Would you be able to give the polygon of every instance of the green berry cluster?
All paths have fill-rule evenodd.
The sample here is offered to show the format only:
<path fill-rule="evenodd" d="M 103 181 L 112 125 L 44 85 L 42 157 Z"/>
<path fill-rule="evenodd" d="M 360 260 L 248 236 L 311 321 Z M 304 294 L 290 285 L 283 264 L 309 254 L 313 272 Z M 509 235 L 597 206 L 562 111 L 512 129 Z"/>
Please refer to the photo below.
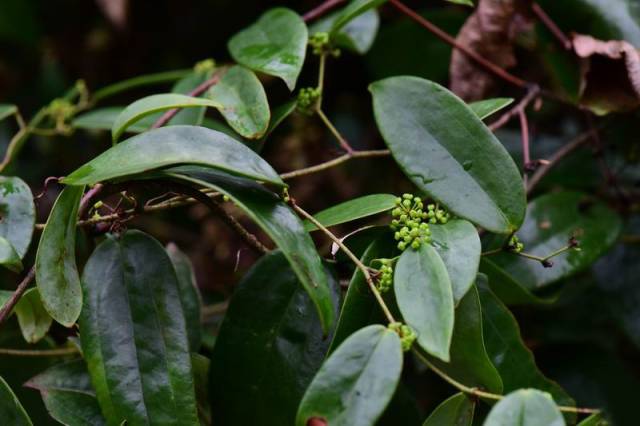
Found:
<path fill-rule="evenodd" d="M 413 344 L 417 337 L 415 331 L 409 326 L 399 322 L 394 322 L 389 324 L 388 328 L 398 334 L 401 340 L 402 349 L 406 352 L 410 350 Z"/>
<path fill-rule="evenodd" d="M 75 108 L 73 104 L 65 99 L 59 98 L 54 100 L 49 104 L 48 111 L 52 118 L 57 122 L 63 122 L 69 118 L 72 117 L 75 112 Z"/>
<path fill-rule="evenodd" d="M 427 207 L 427 216 L 429 223 L 434 224 L 445 224 L 449 221 L 450 217 L 450 213 L 445 210 L 440 208 L 437 204 L 428 204 Z"/>
<path fill-rule="evenodd" d="M 408 246 L 416 250 L 419 248 L 422 243 L 430 243 L 431 239 L 431 232 L 427 223 L 422 221 L 428 219 L 428 214 L 423 211 L 424 205 L 421 199 L 411 194 L 403 194 L 402 198 L 398 197 L 395 201 L 396 206 L 392 211 L 393 219 L 391 223 L 391 228 L 396 231 L 394 236 L 398 243 L 398 250 L 405 250 Z"/>
<path fill-rule="evenodd" d="M 309 87 L 307 88 L 303 88 L 299 91 L 297 99 L 297 109 L 301 112 L 310 115 L 313 113 L 313 109 L 317 103 L 321 95 L 321 90 L 318 88 Z"/>
<path fill-rule="evenodd" d="M 393 283 L 393 267 L 391 266 L 392 262 L 390 259 L 380 259 L 381 266 L 379 270 L 380 272 L 376 286 L 380 293 L 384 293 L 388 291 L 391 287 Z"/>
<path fill-rule="evenodd" d="M 213 70 L 216 68 L 216 62 L 212 59 L 206 59 L 196 63 L 194 66 L 194 72 L 198 74 L 202 74 Z"/>
<path fill-rule="evenodd" d="M 515 234 L 513 235 L 512 235 L 507 245 L 507 249 L 512 252 L 517 253 L 519 253 L 523 251 L 524 247 L 524 245 Z"/>
<path fill-rule="evenodd" d="M 335 57 L 340 56 L 340 50 L 331 46 L 330 43 L 330 35 L 326 32 L 318 32 L 309 37 L 309 45 L 311 46 L 313 54 L 320 56 L 326 53 L 330 54 Z"/>

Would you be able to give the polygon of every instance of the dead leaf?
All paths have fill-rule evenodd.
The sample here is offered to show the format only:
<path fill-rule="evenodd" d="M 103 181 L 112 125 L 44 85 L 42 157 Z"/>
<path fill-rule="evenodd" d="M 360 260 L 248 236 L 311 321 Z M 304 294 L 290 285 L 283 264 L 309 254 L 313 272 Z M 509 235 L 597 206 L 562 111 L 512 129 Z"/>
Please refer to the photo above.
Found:
<path fill-rule="evenodd" d="M 98 5 L 104 14 L 116 29 L 122 30 L 126 27 L 127 19 L 128 0 L 96 0 Z"/>
<path fill-rule="evenodd" d="M 513 68 L 516 64 L 516 59 L 514 53 L 514 41 L 520 34 L 530 31 L 532 27 L 532 21 L 529 16 L 529 2 L 525 0 L 481 0 L 475 11 L 467 20 L 455 40 L 462 45 L 466 46 L 503 69 Z M 488 96 L 495 87 L 496 83 L 495 76 L 479 66 L 470 58 L 458 50 L 454 49 L 450 64 L 450 86 L 454 93 L 468 101 L 480 100 Z"/>
<path fill-rule="evenodd" d="M 623 40 L 602 41 L 588 35 L 574 34 L 572 38 L 573 49 L 578 57 L 582 58 L 581 71 L 580 103 L 601 116 L 611 112 L 619 112 L 632 110 L 640 106 L 640 53 L 633 45 Z"/>

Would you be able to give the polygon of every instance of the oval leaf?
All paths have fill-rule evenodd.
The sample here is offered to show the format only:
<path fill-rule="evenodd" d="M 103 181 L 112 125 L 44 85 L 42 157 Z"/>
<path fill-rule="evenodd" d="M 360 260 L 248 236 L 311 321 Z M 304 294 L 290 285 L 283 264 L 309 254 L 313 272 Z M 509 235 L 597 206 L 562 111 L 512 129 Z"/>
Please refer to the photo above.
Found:
<path fill-rule="evenodd" d="M 0 237 L 0 265 L 4 266 L 8 269 L 14 272 L 18 273 L 23 270 L 23 265 L 19 255 L 9 241 L 2 237 Z"/>
<path fill-rule="evenodd" d="M 570 237 L 575 236 L 580 245 L 580 250 L 570 250 L 552 258 L 553 267 L 545 267 L 540 263 L 504 252 L 486 259 L 503 270 L 512 279 L 528 290 L 537 290 L 583 270 L 592 264 L 614 244 L 622 229 L 622 222 L 620 216 L 601 202 L 594 200 L 586 194 L 577 192 L 558 192 L 542 195 L 529 204 L 526 220 L 517 235 L 524 244 L 527 253 L 543 257 L 567 245 Z"/>
<path fill-rule="evenodd" d="M 336 18 L 331 27 L 330 33 L 332 36 L 337 34 L 340 30 L 359 16 L 372 9 L 377 7 L 386 2 L 386 0 L 353 0 L 350 4 L 346 6 Z"/>
<path fill-rule="evenodd" d="M 115 122 L 118 117 L 126 107 L 121 106 L 108 107 L 100 108 L 87 112 L 76 117 L 72 122 L 72 126 L 77 129 L 94 130 L 111 130 Z M 159 117 L 159 112 L 142 118 L 134 123 L 127 127 L 126 132 L 135 133 L 140 133 L 149 130 L 153 124 Z"/>
<path fill-rule="evenodd" d="M 221 108 L 220 104 L 209 99 L 203 98 L 199 98 L 186 95 L 169 93 L 170 94 L 159 94 L 153 95 L 137 100 L 125 108 L 116 119 L 112 128 L 112 140 L 115 143 L 128 127 L 144 117 L 155 113 L 177 108 L 183 108 L 209 106 L 215 108 Z"/>
<path fill-rule="evenodd" d="M 175 179 L 183 180 L 214 189 L 225 194 L 263 229 L 282 251 L 316 306 L 325 334 L 331 329 L 335 316 L 330 290 L 325 272 L 320 258 L 308 233 L 304 231 L 302 223 L 289 207 L 285 204 L 274 194 L 254 182 L 205 168 L 190 166 L 167 169 L 166 175 Z"/>
<path fill-rule="evenodd" d="M 197 164 L 215 168 L 254 179 L 271 183 L 280 186 L 285 185 L 272 167 L 250 149 L 241 143 L 220 132 L 196 126 L 168 126 L 170 127 L 156 129 L 128 139 L 109 149 L 62 180 L 65 184 L 72 185 L 94 184 L 103 181 L 143 172 L 167 166 L 179 164 Z"/>
<path fill-rule="evenodd" d="M 15 306 L 15 311 L 22 334 L 25 340 L 29 343 L 35 343 L 42 339 L 48 331 L 52 323 L 52 318 L 45 309 L 42 303 L 40 295 L 36 287 L 26 291 Z"/>
<path fill-rule="evenodd" d="M 359 54 L 363 54 L 367 53 L 373 44 L 378 31 L 380 18 L 378 13 L 375 9 L 371 9 L 353 19 L 337 32 L 332 35 L 332 42 L 337 46 L 348 49 Z M 314 34 L 320 32 L 329 32 L 335 21 L 342 15 L 342 11 L 338 11 L 317 22 L 309 30 L 310 34 Z"/>
<path fill-rule="evenodd" d="M 28 415 L 21 404 L 5 380 L 0 376 L 0 418 L 5 424 L 15 426 L 32 426 L 32 423 Z"/>
<path fill-rule="evenodd" d="M 226 72 L 218 83 L 210 88 L 206 95 L 208 99 L 219 104 L 219 110 L 229 125 L 241 136 L 252 139 L 257 139 L 263 136 L 268 129 L 270 118 L 270 112 L 267 98 L 263 86 L 254 73 L 241 66 L 233 66 Z"/>
<path fill-rule="evenodd" d="M 512 98 L 493 98 L 489 99 L 473 102 L 468 105 L 474 113 L 482 120 L 513 103 L 514 99 Z"/>
<path fill-rule="evenodd" d="M 285 8 L 275 8 L 264 13 L 257 22 L 233 36 L 228 43 L 228 48 L 233 59 L 239 63 L 253 70 L 278 77 L 284 80 L 290 90 L 294 89 L 305 58 L 308 36 L 307 28 L 303 20 L 294 12 Z"/>
<path fill-rule="evenodd" d="M 188 94 L 211 78 L 215 70 L 215 65 L 212 61 L 206 60 L 196 65 L 193 72 L 183 77 L 174 84 L 171 91 L 173 93 Z M 198 126 L 202 125 L 206 111 L 206 107 L 196 107 L 192 108 L 186 108 L 179 111 L 168 123 L 168 125 L 194 125 Z"/>
<path fill-rule="evenodd" d="M 479 266 L 481 251 L 481 244 L 477 230 L 470 222 L 463 220 L 451 220 L 443 225 L 430 225 L 433 243 L 432 244 L 445 264 L 451 281 L 454 300 L 456 304 L 461 300 L 475 281 Z"/>
<path fill-rule="evenodd" d="M 484 426 L 564 426 L 565 422 L 560 412 L 549 395 L 534 389 L 521 389 L 510 394 L 501 400 L 493 407 L 484 423 Z"/>
<path fill-rule="evenodd" d="M 261 258 L 244 277 L 235 290 L 216 341 L 212 356 L 211 378 L 213 409 L 219 422 L 226 425 L 255 425 L 259 424 L 290 425 L 294 423 L 298 405 L 308 385 L 323 361 L 329 343 L 324 334 L 313 303 L 298 280 L 282 252 L 274 251 Z M 338 285 L 332 280 L 333 297 L 337 299 Z"/>
<path fill-rule="evenodd" d="M 24 257 L 29 247 L 32 237 L 35 221 L 35 208 L 33 200 L 33 195 L 28 185 L 18 177 L 0 176 L 0 236 L 7 240 L 13 248 L 20 260 Z"/>
<path fill-rule="evenodd" d="M 400 339 L 396 333 L 380 325 L 371 325 L 356 332 L 342 343 L 324 363 L 308 388 L 300 405 L 295 424 L 299 426 L 307 426 L 311 418 L 323 418 L 325 423 L 334 426 L 373 426 L 392 398 L 396 389 L 402 369 L 403 358 Z"/>
<path fill-rule="evenodd" d="M 408 249 L 404 251 L 397 262 L 394 274 L 394 289 L 398 306 L 406 323 L 414 329 L 417 334 L 417 342 L 426 352 L 446 362 L 450 361 L 449 352 L 454 326 L 454 306 L 450 280 L 445 265 L 438 254 L 432 246 L 427 244 L 422 244 L 418 250 Z"/>
<path fill-rule="evenodd" d="M 509 233 L 518 229 L 524 218 L 526 204 L 523 182 L 517 167 L 503 146 L 465 103 L 443 87 L 433 82 L 415 77 L 393 77 L 371 84 L 370 89 L 373 95 L 375 117 L 379 128 L 397 163 L 417 187 L 442 203 L 454 213 L 490 231 L 498 233 Z"/>
<path fill-rule="evenodd" d="M 423 426 L 471 426 L 473 419 L 476 404 L 463 393 L 459 393 L 452 396 L 440 404 L 431 414 L 423 424 Z"/>
<path fill-rule="evenodd" d="M 198 421 L 185 318 L 179 295 L 179 286 L 175 271 L 164 248 L 152 238 L 138 231 L 128 231 L 120 239 L 108 238 L 98 246 L 86 264 L 82 279 L 85 302 L 80 319 L 82 349 L 102 411 L 110 424 L 125 420 L 132 424 L 174 424 L 177 418 L 182 424 L 197 425 Z"/>
<path fill-rule="evenodd" d="M 37 252 L 35 265 L 36 269 L 36 283 L 44 306 L 48 313 L 58 322 L 67 327 L 72 327 L 78 318 L 82 307 L 82 291 L 75 256 L 76 227 L 79 205 L 84 192 L 84 185 L 74 187 L 65 187 L 58 197 L 51 211 L 40 240 Z"/>
<path fill-rule="evenodd" d="M 200 348 L 202 337 L 201 310 L 202 301 L 200 293 L 198 288 L 192 263 L 188 257 L 175 244 L 171 243 L 166 246 L 167 252 L 176 272 L 178 280 L 180 296 L 185 318 L 189 340 L 189 347 L 192 352 L 198 352 Z"/>
<path fill-rule="evenodd" d="M 395 196 L 390 194 L 373 194 L 352 199 L 324 210 L 314 215 L 314 218 L 326 227 L 348 222 L 390 210 L 395 207 Z M 304 222 L 305 230 L 310 232 L 319 229 L 311 222 L 307 220 Z"/>
<path fill-rule="evenodd" d="M 17 113 L 18 109 L 16 105 L 10 104 L 6 104 L 2 103 L 1 105 L 0 103 L 0 121 L 1 121 L 12 115 Z"/>

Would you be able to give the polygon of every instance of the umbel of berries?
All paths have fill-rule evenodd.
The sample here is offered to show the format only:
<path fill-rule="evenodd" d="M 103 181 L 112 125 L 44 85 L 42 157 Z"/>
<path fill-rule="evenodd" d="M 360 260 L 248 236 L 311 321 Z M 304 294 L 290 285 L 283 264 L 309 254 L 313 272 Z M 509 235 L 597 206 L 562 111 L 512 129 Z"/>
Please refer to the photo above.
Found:
<path fill-rule="evenodd" d="M 428 218 L 428 214 L 423 211 L 424 204 L 420 198 L 411 194 L 405 194 L 394 201 L 396 206 L 392 211 L 392 217 L 391 228 L 396 231 L 394 236 L 398 243 L 398 250 L 404 250 L 409 247 L 418 250 L 422 243 L 429 243 L 431 232 L 428 225 L 425 220 Z"/>
<path fill-rule="evenodd" d="M 378 279 L 377 286 L 380 293 L 384 293 L 388 291 L 391 287 L 393 282 L 393 267 L 391 266 L 392 262 L 390 259 L 381 259 L 380 261 L 381 265 L 380 270 L 380 275 Z"/>

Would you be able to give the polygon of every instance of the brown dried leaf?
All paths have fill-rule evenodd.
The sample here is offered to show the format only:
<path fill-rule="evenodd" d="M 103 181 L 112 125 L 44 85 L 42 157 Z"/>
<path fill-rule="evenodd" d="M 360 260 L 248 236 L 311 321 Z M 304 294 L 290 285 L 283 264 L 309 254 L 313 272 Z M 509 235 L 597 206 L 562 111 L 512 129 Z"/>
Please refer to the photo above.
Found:
<path fill-rule="evenodd" d="M 640 107 L 640 53 L 633 45 L 623 40 L 602 41 L 588 35 L 574 34 L 572 38 L 573 50 L 582 59 L 581 72 L 580 103 L 597 114 L 604 115 L 610 112 L 628 111 Z"/>
<path fill-rule="evenodd" d="M 481 0 L 475 11 L 467 20 L 461 29 L 456 39 L 459 44 L 466 46 L 500 67 L 506 69 L 517 65 L 513 46 L 516 38 L 521 33 L 530 31 L 532 24 L 528 14 L 528 0 Z M 454 93 L 468 101 L 484 99 L 494 89 L 496 81 L 494 75 L 481 68 L 471 59 L 463 53 L 454 49 L 450 65 L 450 85 Z"/>

